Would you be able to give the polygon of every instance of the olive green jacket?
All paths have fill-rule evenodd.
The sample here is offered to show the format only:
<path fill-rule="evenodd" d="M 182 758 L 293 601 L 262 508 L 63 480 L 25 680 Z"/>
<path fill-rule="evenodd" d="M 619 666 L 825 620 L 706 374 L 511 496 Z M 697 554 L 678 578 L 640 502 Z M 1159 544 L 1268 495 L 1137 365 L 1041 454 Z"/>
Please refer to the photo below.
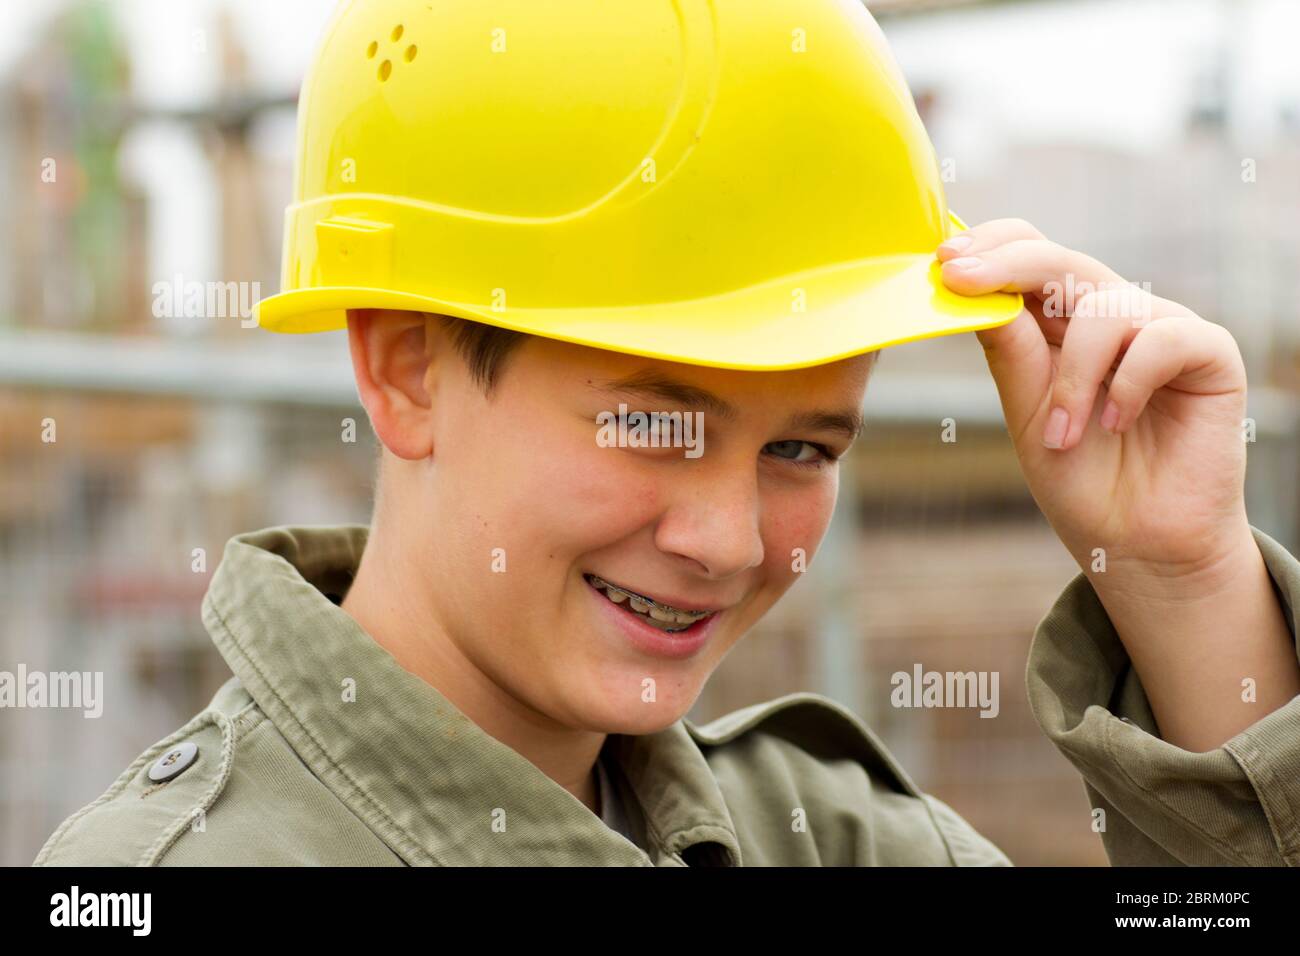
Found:
<path fill-rule="evenodd" d="M 482 731 L 432 687 L 403 669 L 338 606 L 361 556 L 366 526 L 269 528 L 230 539 L 203 603 L 204 624 L 234 673 L 203 712 L 144 752 L 99 798 L 64 821 L 39 852 L 37 865 L 1008 865 L 1008 859 L 945 804 L 921 791 L 854 713 L 819 694 L 799 693 L 751 706 L 700 727 L 685 719 L 653 735 L 608 737 L 604 753 L 636 831 L 631 842 L 520 755 Z M 1210 753 L 1192 754 L 1159 739 L 1141 687 L 1099 601 L 1082 574 L 1073 580 L 1037 629 L 1028 664 L 1028 694 L 1037 721 L 1083 776 L 1109 858 L 1116 864 L 1300 864 L 1300 696 Z M 1255 532 L 1294 629 L 1300 563 L 1268 536 Z"/>

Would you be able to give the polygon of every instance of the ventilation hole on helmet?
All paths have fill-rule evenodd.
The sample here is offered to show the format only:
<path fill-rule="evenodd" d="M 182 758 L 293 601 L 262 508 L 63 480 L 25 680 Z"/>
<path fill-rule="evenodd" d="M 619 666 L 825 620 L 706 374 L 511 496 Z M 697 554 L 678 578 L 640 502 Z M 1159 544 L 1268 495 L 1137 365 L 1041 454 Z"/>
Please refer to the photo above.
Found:
<path fill-rule="evenodd" d="M 376 55 L 378 47 L 377 41 L 373 41 L 367 46 L 366 56 L 368 59 L 372 58 Z"/>
<path fill-rule="evenodd" d="M 417 47 L 414 45 L 409 45 L 404 54 L 406 62 L 410 62 L 413 61 L 417 54 Z"/>
<path fill-rule="evenodd" d="M 392 31 L 391 38 L 392 42 L 397 42 L 401 37 L 403 33 L 403 26 L 399 24 L 394 27 Z"/>
<path fill-rule="evenodd" d="M 392 66 L 390 60 L 386 60 L 381 63 L 378 73 L 379 79 L 382 82 L 387 80 L 391 74 Z"/>

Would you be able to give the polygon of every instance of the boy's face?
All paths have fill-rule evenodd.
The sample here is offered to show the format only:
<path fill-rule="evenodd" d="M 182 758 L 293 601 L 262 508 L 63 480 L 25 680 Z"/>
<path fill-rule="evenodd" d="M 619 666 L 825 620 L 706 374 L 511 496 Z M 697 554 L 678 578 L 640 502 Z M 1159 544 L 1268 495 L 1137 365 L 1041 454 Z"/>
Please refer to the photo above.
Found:
<path fill-rule="evenodd" d="M 511 696 L 564 725 L 605 732 L 640 734 L 661 729 L 686 714 L 721 659 L 792 584 L 810 561 L 830 521 L 838 486 L 836 458 L 851 444 L 871 365 L 870 355 L 794 372 L 742 372 L 676 364 L 531 337 L 510 355 L 490 395 L 474 380 L 435 319 L 423 326 L 430 345 L 422 386 L 427 404 L 402 427 L 427 429 L 428 456 L 418 442 L 385 461 L 384 505 L 404 542 L 419 541 L 411 570 L 427 589 L 431 611 L 456 653 Z M 632 412 L 680 412 L 692 431 L 661 427 L 662 441 L 678 438 L 692 447 L 631 447 L 618 439 L 620 403 L 626 406 L 627 437 L 636 430 Z M 659 621 L 635 609 L 643 597 L 684 612 Z M 394 425 L 374 419 L 382 440 Z"/>

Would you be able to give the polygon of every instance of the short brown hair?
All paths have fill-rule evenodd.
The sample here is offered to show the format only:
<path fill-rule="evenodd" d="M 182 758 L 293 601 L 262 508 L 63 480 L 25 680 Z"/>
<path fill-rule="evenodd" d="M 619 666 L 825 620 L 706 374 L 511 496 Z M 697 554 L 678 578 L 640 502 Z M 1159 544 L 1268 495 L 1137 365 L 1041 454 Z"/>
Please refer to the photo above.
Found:
<path fill-rule="evenodd" d="M 495 385 L 506 360 L 529 336 L 528 334 L 443 314 L 437 314 L 469 369 L 473 378 L 490 394 Z M 872 371 L 877 366 L 881 352 L 879 348 L 870 353 Z"/>
<path fill-rule="evenodd" d="M 528 338 L 528 334 L 443 314 L 437 314 L 454 345 L 466 363 L 472 376 L 486 391 L 491 392 L 497 381 L 507 358 Z"/>

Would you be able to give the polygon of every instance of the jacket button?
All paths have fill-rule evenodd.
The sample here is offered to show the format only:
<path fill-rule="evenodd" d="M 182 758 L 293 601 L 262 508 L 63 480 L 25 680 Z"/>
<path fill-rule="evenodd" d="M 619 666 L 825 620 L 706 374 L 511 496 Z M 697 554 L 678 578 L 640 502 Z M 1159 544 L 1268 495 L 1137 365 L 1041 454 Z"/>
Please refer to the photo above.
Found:
<path fill-rule="evenodd" d="M 154 782 L 163 782 L 173 779 L 191 766 L 195 762 L 198 752 L 197 744 L 187 741 L 176 745 L 170 749 L 153 764 L 148 774 L 150 780 Z"/>

